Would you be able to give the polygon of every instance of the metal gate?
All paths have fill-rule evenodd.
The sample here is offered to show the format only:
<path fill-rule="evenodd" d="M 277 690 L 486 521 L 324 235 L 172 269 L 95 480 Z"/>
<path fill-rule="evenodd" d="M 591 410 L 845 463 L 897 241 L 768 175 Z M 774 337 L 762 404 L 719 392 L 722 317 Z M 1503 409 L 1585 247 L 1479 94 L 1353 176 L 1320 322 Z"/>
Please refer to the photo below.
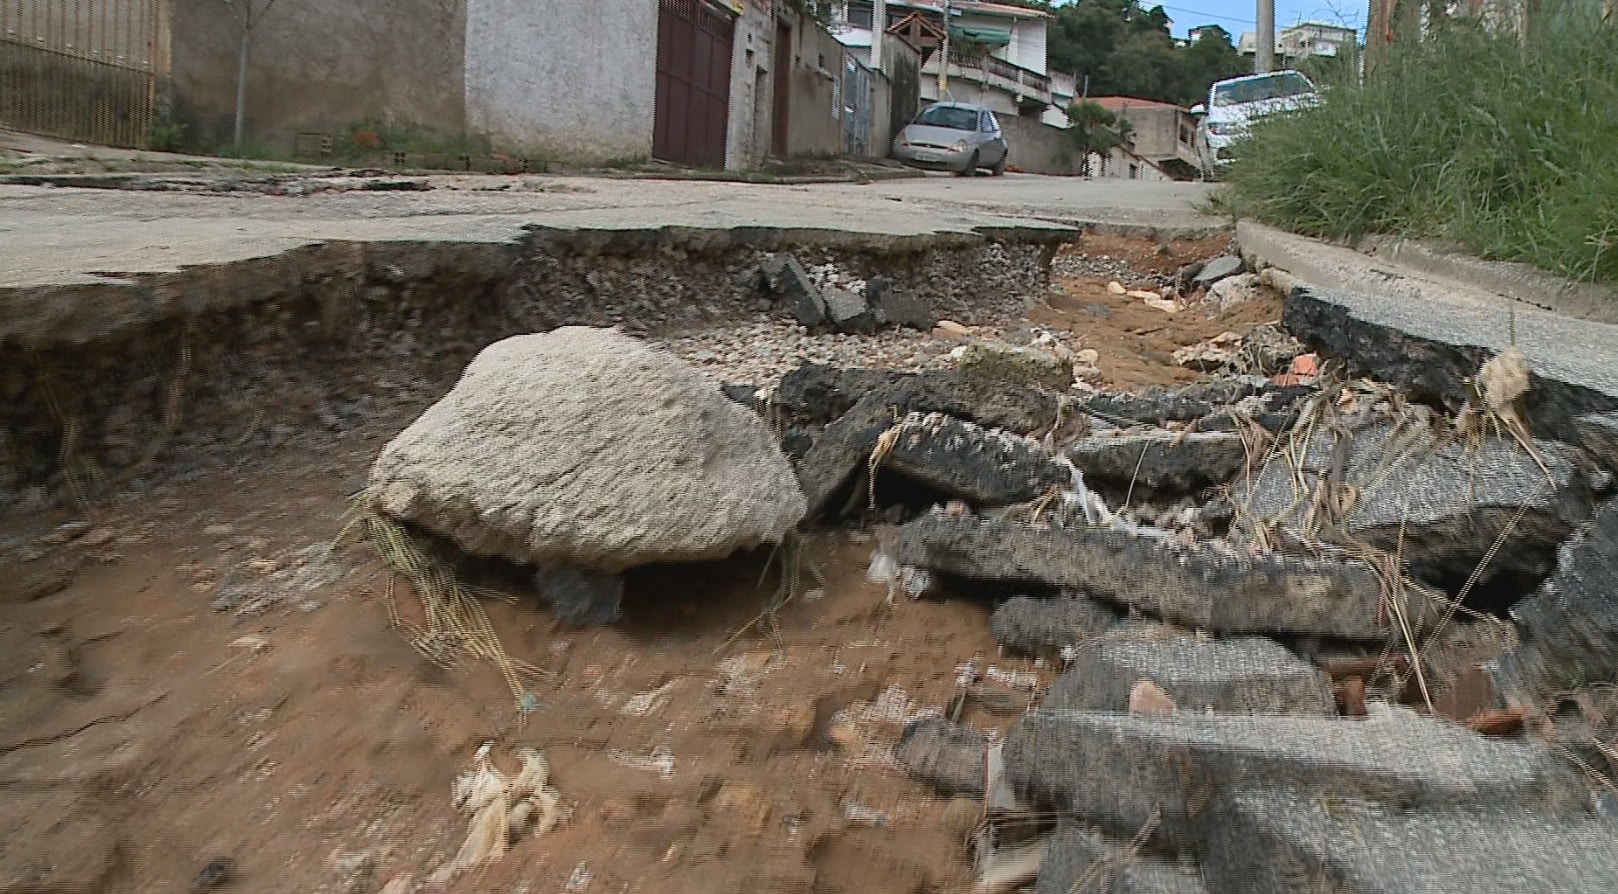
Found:
<path fill-rule="evenodd" d="M 734 19 L 700 0 L 659 0 L 653 152 L 655 158 L 677 163 L 719 168 L 725 166 Z"/>
<path fill-rule="evenodd" d="M 0 127 L 89 143 L 145 149 L 154 115 L 158 74 L 167 45 L 162 33 L 164 0 L 3 0 L 0 4 Z"/>
<path fill-rule="evenodd" d="M 848 156 L 858 158 L 870 156 L 872 113 L 872 95 L 871 72 L 851 55 L 845 54 L 842 83 L 843 129 L 844 152 Z"/>

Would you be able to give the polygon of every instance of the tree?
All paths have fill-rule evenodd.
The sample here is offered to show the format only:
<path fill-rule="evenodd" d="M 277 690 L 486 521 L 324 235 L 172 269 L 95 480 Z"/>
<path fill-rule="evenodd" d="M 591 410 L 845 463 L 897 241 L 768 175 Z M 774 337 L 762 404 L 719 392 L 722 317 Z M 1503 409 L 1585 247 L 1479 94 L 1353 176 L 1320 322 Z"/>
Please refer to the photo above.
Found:
<path fill-rule="evenodd" d="M 1068 134 L 1081 154 L 1080 174 L 1084 176 L 1090 176 L 1090 155 L 1095 154 L 1106 154 L 1127 142 L 1130 130 L 1129 120 L 1092 101 L 1076 101 L 1065 110 L 1070 123 Z"/>
<path fill-rule="evenodd" d="M 255 10 L 255 0 L 223 0 L 235 10 L 239 31 L 238 69 L 233 138 L 233 146 L 238 149 L 242 146 L 248 68 L 252 32 L 275 4 L 277 0 L 261 0 L 262 5 Z"/>
<path fill-rule="evenodd" d="M 1204 101 L 1209 88 L 1214 81 L 1249 73 L 1250 66 L 1233 44 L 1229 33 L 1216 24 L 1199 29 L 1198 39 L 1181 53 L 1182 81 L 1179 101 L 1192 104 Z"/>

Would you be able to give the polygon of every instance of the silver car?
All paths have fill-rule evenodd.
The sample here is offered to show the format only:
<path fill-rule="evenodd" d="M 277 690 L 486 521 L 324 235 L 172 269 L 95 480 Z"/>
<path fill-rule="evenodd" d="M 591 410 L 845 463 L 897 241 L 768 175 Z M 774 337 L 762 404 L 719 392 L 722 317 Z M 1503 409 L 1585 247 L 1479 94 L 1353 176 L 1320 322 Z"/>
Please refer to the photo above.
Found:
<path fill-rule="evenodd" d="M 931 105 L 901 130 L 894 140 L 892 156 L 906 165 L 924 169 L 952 171 L 959 176 L 974 176 L 979 169 L 988 169 L 993 176 L 1004 174 L 1009 148 L 994 113 L 980 106 L 961 103 L 943 102 Z"/>

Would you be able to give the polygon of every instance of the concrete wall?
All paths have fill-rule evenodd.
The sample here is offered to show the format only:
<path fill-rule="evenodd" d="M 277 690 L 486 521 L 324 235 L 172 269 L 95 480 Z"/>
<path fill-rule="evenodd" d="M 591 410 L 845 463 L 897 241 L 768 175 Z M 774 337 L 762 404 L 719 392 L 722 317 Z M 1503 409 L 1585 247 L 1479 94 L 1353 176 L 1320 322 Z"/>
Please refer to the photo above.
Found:
<path fill-rule="evenodd" d="M 843 47 L 830 33 L 813 20 L 800 19 L 792 34 L 791 71 L 787 74 L 791 81 L 788 120 L 788 151 L 790 156 L 826 156 L 840 154 L 843 146 L 840 93 Z"/>
<path fill-rule="evenodd" d="M 1024 172 L 1062 175 L 1077 174 L 1080 169 L 1080 156 L 1067 131 L 1043 123 L 1037 119 L 1004 114 L 996 114 L 1009 146 L 1008 164 Z"/>
<path fill-rule="evenodd" d="M 289 150 L 297 132 L 323 132 L 343 137 L 362 118 L 375 117 L 439 138 L 458 139 L 463 135 L 464 111 L 463 63 L 466 10 L 465 0 L 278 0 L 254 31 L 246 109 L 247 133 L 257 143 Z M 172 87 L 176 118 L 189 125 L 188 139 L 200 148 L 216 148 L 229 142 L 234 112 L 239 32 L 233 8 L 219 0 L 172 0 Z M 572 0 L 546 0 L 547 7 Z"/>
<path fill-rule="evenodd" d="M 654 123 L 658 0 L 467 0 L 464 101 L 468 131 L 487 138 L 495 151 L 547 154 L 570 160 L 596 160 L 650 156 Z"/>
<path fill-rule="evenodd" d="M 770 124 L 773 113 L 773 79 L 771 70 L 775 20 L 769 4 L 755 1 L 747 3 L 742 15 L 736 21 L 732 60 L 732 76 L 727 136 L 726 169 L 752 169 L 758 167 L 770 148 Z"/>
<path fill-rule="evenodd" d="M 1132 129 L 1131 135 L 1135 151 L 1146 158 L 1165 159 L 1177 157 L 1180 126 L 1183 114 L 1179 109 L 1168 108 L 1123 106 L 1119 111 L 1130 122 Z"/>

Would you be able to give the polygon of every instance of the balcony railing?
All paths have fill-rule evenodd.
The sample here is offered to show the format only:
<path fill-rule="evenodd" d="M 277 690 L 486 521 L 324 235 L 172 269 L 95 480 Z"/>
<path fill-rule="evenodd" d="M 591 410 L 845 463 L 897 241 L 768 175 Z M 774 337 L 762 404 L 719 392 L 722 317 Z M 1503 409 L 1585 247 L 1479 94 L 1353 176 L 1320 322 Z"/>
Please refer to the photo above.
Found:
<path fill-rule="evenodd" d="M 952 48 L 950 54 L 950 77 L 960 77 L 990 86 L 998 86 L 1020 96 L 1035 98 L 1048 103 L 1051 99 L 1051 81 L 1049 77 L 980 51 L 965 52 Z M 932 74 L 937 72 L 936 54 L 924 70 L 930 69 Z"/>

